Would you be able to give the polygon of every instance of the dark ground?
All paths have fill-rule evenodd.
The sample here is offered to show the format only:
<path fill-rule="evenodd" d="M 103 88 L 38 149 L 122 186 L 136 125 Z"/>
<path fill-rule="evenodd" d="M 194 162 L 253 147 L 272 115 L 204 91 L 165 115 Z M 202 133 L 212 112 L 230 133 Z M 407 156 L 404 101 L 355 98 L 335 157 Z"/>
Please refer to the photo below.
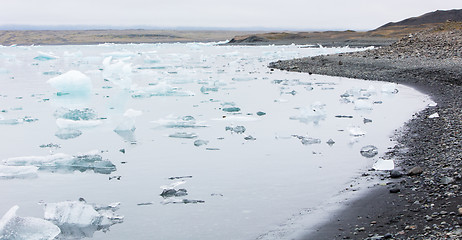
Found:
<path fill-rule="evenodd" d="M 395 159 L 398 166 L 396 170 L 404 176 L 383 179 L 387 187 L 376 187 L 365 197 L 349 204 L 345 210 L 334 215 L 331 222 L 318 228 L 316 232 L 304 239 L 462 239 L 462 197 L 461 190 L 462 176 L 462 104 L 461 100 L 462 88 L 462 24 L 447 23 L 447 25 L 418 33 L 404 38 L 390 46 L 363 52 L 298 59 L 271 63 L 269 67 L 285 70 L 363 79 L 394 82 L 411 86 L 431 96 L 438 106 L 430 107 L 418 113 L 404 126 L 404 130 L 395 136 L 398 143 L 387 155 Z M 427 118 L 436 111 L 440 116 L 436 118 Z M 415 167 L 420 167 L 422 171 L 418 171 Z M 399 191 L 391 194 L 390 190 Z"/>

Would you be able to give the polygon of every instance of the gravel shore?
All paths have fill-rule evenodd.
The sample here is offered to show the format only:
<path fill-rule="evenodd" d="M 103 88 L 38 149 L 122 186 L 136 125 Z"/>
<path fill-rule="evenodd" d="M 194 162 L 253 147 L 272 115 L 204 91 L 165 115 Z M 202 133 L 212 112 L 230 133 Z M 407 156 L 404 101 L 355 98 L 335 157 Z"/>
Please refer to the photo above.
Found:
<path fill-rule="evenodd" d="M 313 57 L 271 63 L 268 67 L 284 70 L 371 80 L 394 82 L 411 86 L 431 96 L 437 105 L 426 109 L 416 114 L 395 137 L 398 143 L 387 155 L 394 158 L 397 165 L 396 169 L 382 177 L 383 184 L 378 185 L 365 197 L 349 204 L 348 208 L 334 215 L 331 222 L 321 227 L 312 235 L 305 239 L 462 239 L 462 196 L 461 192 L 462 174 L 462 103 L 461 99 L 462 89 L 462 23 L 446 23 L 444 25 L 408 36 L 389 46 L 361 52 Z M 438 112 L 438 116 L 429 119 L 429 116 Z"/>

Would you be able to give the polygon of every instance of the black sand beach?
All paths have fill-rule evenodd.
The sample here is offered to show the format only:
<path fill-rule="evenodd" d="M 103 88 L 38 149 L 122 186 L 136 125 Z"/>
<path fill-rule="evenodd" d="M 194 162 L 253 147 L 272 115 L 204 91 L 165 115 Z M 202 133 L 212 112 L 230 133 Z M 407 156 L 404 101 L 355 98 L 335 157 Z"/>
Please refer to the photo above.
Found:
<path fill-rule="evenodd" d="M 396 135 L 397 145 L 385 155 L 394 159 L 397 164 L 396 170 L 386 174 L 381 185 L 376 186 L 367 196 L 348 204 L 345 210 L 334 214 L 330 222 L 321 227 L 314 233 L 304 239 L 460 239 L 462 235 L 462 199 L 461 195 L 462 165 L 462 103 L 460 99 L 462 92 L 462 23 L 446 23 L 446 24 L 405 37 L 389 46 L 363 52 L 322 56 L 271 63 L 269 67 L 284 70 L 371 80 L 393 82 L 413 87 L 431 96 L 437 104 L 418 113 Z M 429 118 L 433 113 L 438 113 L 439 117 Z M 363 176 L 369 176 L 367 171 Z"/>

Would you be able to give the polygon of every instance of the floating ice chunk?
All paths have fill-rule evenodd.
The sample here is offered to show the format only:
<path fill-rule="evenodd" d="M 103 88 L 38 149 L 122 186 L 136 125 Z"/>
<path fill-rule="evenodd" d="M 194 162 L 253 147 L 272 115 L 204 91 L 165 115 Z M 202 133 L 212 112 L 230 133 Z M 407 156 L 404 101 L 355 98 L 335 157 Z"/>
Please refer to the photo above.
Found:
<path fill-rule="evenodd" d="M 195 140 L 194 142 L 194 146 L 198 147 L 203 145 L 207 145 L 209 142 L 210 141 L 202 140 L 198 139 L 200 140 Z"/>
<path fill-rule="evenodd" d="M 394 161 L 392 160 L 388 160 L 380 159 L 374 163 L 372 168 L 376 170 L 382 171 L 389 170 L 393 170 L 395 166 Z"/>
<path fill-rule="evenodd" d="M 362 147 L 360 151 L 361 155 L 367 158 L 371 158 L 377 155 L 378 153 L 378 148 L 372 145 L 369 145 Z"/>
<path fill-rule="evenodd" d="M 114 131 L 116 132 L 127 131 L 135 131 L 136 128 L 135 123 L 135 118 L 142 115 L 142 111 L 140 111 L 132 109 L 127 109 L 123 116 L 125 116 L 124 117 L 121 123 L 118 125 Z"/>
<path fill-rule="evenodd" d="M 185 189 L 177 189 L 179 190 L 171 189 L 164 189 L 160 195 L 161 196 L 164 198 L 175 197 L 185 196 L 188 195 L 187 190 Z"/>
<path fill-rule="evenodd" d="M 96 127 L 102 124 L 104 122 L 101 120 L 73 120 L 61 118 L 58 118 L 56 121 L 57 126 L 62 129 L 72 129 L 91 128 Z"/>
<path fill-rule="evenodd" d="M 110 81 L 122 89 L 130 89 L 132 84 L 132 77 L 131 79 L 132 71 L 132 67 L 131 63 L 126 63 L 122 60 L 114 60 L 111 55 L 110 57 L 106 57 L 103 61 L 104 70 L 103 71 L 103 77 L 108 80 Z"/>
<path fill-rule="evenodd" d="M 77 129 L 59 129 L 55 134 L 55 136 L 59 138 L 64 140 L 71 139 L 78 137 L 82 134 L 82 131 L 81 131 Z"/>
<path fill-rule="evenodd" d="M 197 128 L 208 127 L 205 125 L 200 125 L 204 122 L 197 122 L 195 118 L 192 116 L 187 115 L 189 116 L 177 117 L 169 116 L 165 119 L 160 119 L 156 121 L 152 121 L 152 122 L 160 125 L 167 128 Z"/>
<path fill-rule="evenodd" d="M 370 101 L 364 100 L 357 100 L 353 103 L 355 103 L 355 110 L 372 110 L 373 108 L 372 103 Z"/>
<path fill-rule="evenodd" d="M 239 107 L 228 107 L 221 109 L 225 112 L 232 112 L 230 113 L 239 112 L 241 109 Z"/>
<path fill-rule="evenodd" d="M 432 101 L 427 105 L 430 107 L 436 107 L 437 105 L 437 103 Z"/>
<path fill-rule="evenodd" d="M 326 143 L 330 146 L 334 145 L 335 143 L 336 142 L 332 139 L 329 139 Z"/>
<path fill-rule="evenodd" d="M 326 114 L 324 109 L 325 105 L 319 102 L 315 102 L 308 108 L 302 108 L 301 107 L 299 116 L 294 116 L 289 118 L 293 120 L 298 120 L 303 123 L 307 123 L 312 122 L 316 124 L 320 123 L 318 122 L 325 119 L 326 118 Z"/>
<path fill-rule="evenodd" d="M 398 93 L 397 84 L 393 83 L 388 83 L 383 85 L 382 84 L 382 88 L 381 90 L 383 93 L 394 94 Z"/>
<path fill-rule="evenodd" d="M 246 130 L 247 129 L 243 126 L 235 126 L 237 127 L 226 126 L 225 129 L 227 131 L 236 132 L 234 133 L 240 134 L 244 133 Z"/>
<path fill-rule="evenodd" d="M 306 137 L 297 135 L 293 135 L 293 137 L 295 137 L 299 139 L 300 139 L 302 144 L 305 145 L 320 144 L 321 142 L 321 140 L 316 138 Z"/>
<path fill-rule="evenodd" d="M 68 172 L 72 172 L 77 170 L 83 172 L 90 170 L 92 170 L 96 173 L 107 174 L 116 171 L 115 165 L 111 162 L 107 160 L 103 160 L 101 156 L 92 152 L 73 156 L 67 154 L 61 153 L 54 154 L 45 156 L 30 156 L 9 158 L 2 160 L 3 164 L 7 166 L 33 166 L 38 167 L 38 170 L 42 170 Z"/>
<path fill-rule="evenodd" d="M 359 127 L 355 126 L 354 127 L 350 127 L 349 130 L 350 135 L 354 137 L 358 137 L 363 136 L 367 133 Z"/>
<path fill-rule="evenodd" d="M 24 178 L 33 178 L 37 177 L 37 173 L 38 167 L 32 166 L 8 166 L 0 165 L 0 179 Z"/>
<path fill-rule="evenodd" d="M 82 51 L 78 50 L 80 51 L 72 52 L 64 51 L 63 55 L 64 57 L 73 58 L 81 58 L 83 55 Z"/>
<path fill-rule="evenodd" d="M 165 205 L 168 204 L 190 204 L 205 203 L 205 201 L 201 200 L 184 199 L 172 198 L 167 198 L 162 201 L 161 204 Z"/>
<path fill-rule="evenodd" d="M 167 189 L 173 189 L 180 185 L 184 184 L 187 182 L 183 180 L 180 181 L 177 181 L 172 183 L 169 185 L 164 185 L 160 187 L 160 188 L 164 190 Z"/>
<path fill-rule="evenodd" d="M 429 119 L 435 118 L 439 118 L 439 114 L 437 112 L 428 116 Z"/>
<path fill-rule="evenodd" d="M 135 89 L 134 94 L 131 96 L 134 98 L 143 98 L 155 96 L 192 96 L 196 95 L 193 92 L 189 91 L 180 91 L 179 89 L 172 86 L 164 82 L 162 82 L 158 84 L 153 86 L 149 86 L 145 88 L 141 88 Z"/>
<path fill-rule="evenodd" d="M 219 88 L 220 87 L 210 87 L 202 86 L 200 89 L 200 91 L 204 94 L 209 94 L 211 92 L 218 92 Z"/>
<path fill-rule="evenodd" d="M 90 93 L 92 89 L 92 82 L 90 78 L 81 72 L 76 70 L 72 70 L 56 77 L 51 78 L 46 82 L 50 84 L 61 93 L 81 95 Z"/>
<path fill-rule="evenodd" d="M 64 239 L 78 239 L 86 237 L 92 237 L 95 232 L 100 230 L 107 231 L 112 225 L 123 222 L 124 217 L 117 214 L 115 212 L 118 208 L 119 203 L 111 204 L 107 206 L 101 206 L 93 204 L 87 204 L 82 198 L 81 201 L 69 201 L 54 203 L 47 203 L 43 204 L 44 208 L 44 218 L 56 224 L 61 230 L 60 236 Z"/>
<path fill-rule="evenodd" d="M 215 118 L 211 120 L 222 121 L 240 122 L 245 122 L 261 120 L 259 119 L 254 117 L 248 116 L 224 116 L 221 118 Z"/>
<path fill-rule="evenodd" d="M 18 210 L 19 206 L 13 206 L 0 220 L 0 240 L 49 240 L 53 239 L 60 234 L 61 230 L 57 226 L 50 222 L 42 219 L 30 217 L 20 217 L 16 215 L 16 211 Z"/>
<path fill-rule="evenodd" d="M 87 108 L 81 109 L 83 110 L 78 109 L 74 109 L 60 108 L 54 113 L 55 117 L 78 121 L 79 120 L 91 120 L 96 119 L 97 115 L 95 111 L 93 109 Z"/>
<path fill-rule="evenodd" d="M 181 132 L 177 132 L 173 134 L 170 134 L 169 137 L 173 138 L 177 138 L 190 139 L 197 138 L 197 135 L 194 133 Z"/>
<path fill-rule="evenodd" d="M 45 61 L 52 60 L 60 58 L 52 53 L 48 53 L 42 52 L 39 51 L 37 56 L 33 58 L 34 60 Z"/>

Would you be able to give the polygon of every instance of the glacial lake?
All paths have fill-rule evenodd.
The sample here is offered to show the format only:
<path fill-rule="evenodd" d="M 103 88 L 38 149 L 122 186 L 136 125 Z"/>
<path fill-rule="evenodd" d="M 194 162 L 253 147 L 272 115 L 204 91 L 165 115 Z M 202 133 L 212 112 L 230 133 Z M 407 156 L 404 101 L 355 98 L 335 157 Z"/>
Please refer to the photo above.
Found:
<path fill-rule="evenodd" d="M 353 179 L 369 168 L 385 169 L 393 167 L 393 162 L 383 157 L 388 148 L 394 145 L 390 138 L 414 113 L 433 103 L 429 97 L 411 88 L 395 84 L 281 71 L 267 68 L 268 63 L 279 60 L 361 50 L 350 48 L 329 48 L 302 46 L 229 46 L 210 43 L 179 43 L 175 44 L 107 44 L 92 46 L 20 46 L 0 47 L 0 190 L 0 217 L 15 205 L 19 206 L 17 216 L 44 219 L 44 206 L 70 201 L 103 205 L 121 203 L 115 213 L 119 218 L 103 227 L 77 219 L 61 232 L 60 239 L 214 239 L 285 239 L 296 231 L 286 224 L 294 215 L 317 220 L 316 213 L 310 213 L 310 209 L 318 209 L 349 187 Z M 79 208 L 55 213 L 54 219 L 80 215 Z M 281 234 L 268 234 L 283 227 Z"/>

